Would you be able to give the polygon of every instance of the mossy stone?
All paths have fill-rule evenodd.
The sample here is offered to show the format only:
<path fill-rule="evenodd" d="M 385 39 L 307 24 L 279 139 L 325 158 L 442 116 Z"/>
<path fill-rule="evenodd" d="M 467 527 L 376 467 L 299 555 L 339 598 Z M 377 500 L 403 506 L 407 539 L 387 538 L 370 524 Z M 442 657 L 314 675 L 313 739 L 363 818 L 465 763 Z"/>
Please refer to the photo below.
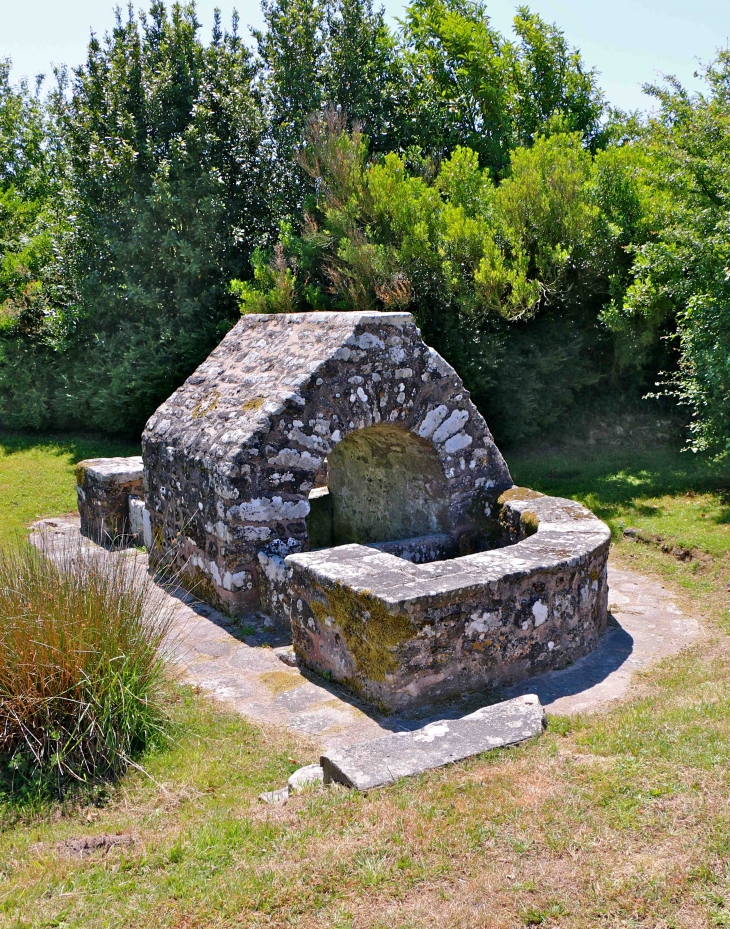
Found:
<path fill-rule="evenodd" d="M 367 592 L 356 592 L 342 585 L 338 584 L 328 589 L 317 587 L 310 604 L 316 619 L 324 626 L 328 617 L 334 621 L 355 663 L 357 670 L 367 678 L 381 683 L 388 674 L 398 670 L 399 664 L 395 651 L 399 645 L 413 636 L 414 630 L 411 618 L 403 614 L 391 613 L 382 602 Z"/>

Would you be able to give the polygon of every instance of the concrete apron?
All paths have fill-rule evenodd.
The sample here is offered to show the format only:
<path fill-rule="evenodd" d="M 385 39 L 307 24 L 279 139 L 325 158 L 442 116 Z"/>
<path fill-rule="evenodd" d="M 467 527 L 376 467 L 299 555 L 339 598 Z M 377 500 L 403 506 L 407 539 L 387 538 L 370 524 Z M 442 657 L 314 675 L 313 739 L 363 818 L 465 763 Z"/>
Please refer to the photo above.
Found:
<path fill-rule="evenodd" d="M 324 753 L 374 740 L 395 732 L 412 732 L 435 720 L 457 719 L 495 700 L 495 694 L 478 694 L 409 714 L 380 715 L 341 688 L 281 660 L 279 653 L 286 659 L 289 640 L 260 612 L 234 620 L 187 594 L 169 595 L 174 615 L 169 647 L 180 681 L 199 687 L 226 707 L 256 722 L 280 725 L 312 738 Z M 661 584 L 609 564 L 609 626 L 597 649 L 568 668 L 543 675 L 502 691 L 499 697 L 512 698 L 529 693 L 536 694 L 548 713 L 563 714 L 604 711 L 625 695 L 633 673 L 681 650 L 701 634 L 698 621 L 684 614 Z M 41 520 L 34 529 L 48 533 L 51 541 L 97 546 L 80 536 L 78 517 Z M 132 548 L 115 553 L 114 557 L 133 559 L 143 569 L 147 556 Z"/>

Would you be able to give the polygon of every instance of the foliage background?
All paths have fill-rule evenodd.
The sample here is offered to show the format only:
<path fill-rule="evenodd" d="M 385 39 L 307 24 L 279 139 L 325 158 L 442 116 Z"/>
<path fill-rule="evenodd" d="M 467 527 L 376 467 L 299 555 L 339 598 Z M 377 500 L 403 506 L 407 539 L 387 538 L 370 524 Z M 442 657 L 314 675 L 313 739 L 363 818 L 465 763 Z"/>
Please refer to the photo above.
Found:
<path fill-rule="evenodd" d="M 235 19 L 227 29 L 216 19 L 212 36 L 202 39 L 193 4 L 153 2 L 146 14 L 119 14 L 112 34 L 90 40 L 86 64 L 70 73 L 60 69 L 52 91 L 10 84 L 8 62 L 0 65 L 0 422 L 11 429 L 83 429 L 134 438 L 152 411 L 189 374 L 244 312 L 401 307 L 414 313 L 426 339 L 457 367 L 500 442 L 513 445 L 609 411 L 680 408 L 692 447 L 723 453 L 730 438 L 730 327 L 727 321 L 727 175 L 729 59 L 723 52 L 707 70 L 707 94 L 691 98 L 675 81 L 647 89 L 660 106 L 654 118 L 611 111 L 592 71 L 559 28 L 520 6 L 511 38 L 496 32 L 480 0 L 412 0 L 396 33 L 369 0 L 264 0 L 265 28 L 244 42 Z"/>

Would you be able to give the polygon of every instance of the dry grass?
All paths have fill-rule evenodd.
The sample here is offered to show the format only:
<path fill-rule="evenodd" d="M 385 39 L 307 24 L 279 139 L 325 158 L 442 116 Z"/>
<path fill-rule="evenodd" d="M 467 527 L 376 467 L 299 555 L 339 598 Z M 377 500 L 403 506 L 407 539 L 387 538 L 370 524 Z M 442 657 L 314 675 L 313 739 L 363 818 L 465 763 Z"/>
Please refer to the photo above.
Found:
<path fill-rule="evenodd" d="M 66 545 L 51 552 L 20 542 L 0 548 L 0 788 L 12 793 L 50 787 L 61 795 L 70 783 L 117 776 L 125 770 L 132 758 L 158 737 L 163 727 L 162 696 L 164 688 L 164 669 L 158 651 L 169 628 L 170 610 L 159 590 L 143 572 L 135 571 L 129 562 L 104 551 L 91 553 L 80 544 Z"/>
<path fill-rule="evenodd" d="M 539 925 L 569 927 L 719 927 L 730 924 L 730 650 L 720 634 L 641 676 L 641 694 L 602 717 L 551 718 L 549 731 L 536 743 L 484 756 L 364 795 L 340 789 L 293 798 L 285 806 L 267 807 L 255 802 L 258 791 L 281 785 L 292 768 L 315 759 L 316 748 L 280 732 L 256 728 L 184 689 L 173 708 L 180 735 L 178 745 L 144 763 L 158 785 L 132 774 L 100 809 L 68 808 L 59 820 L 45 815 L 0 834 L 0 855 L 5 881 L 0 887 L 0 926 L 74 926 L 339 927 L 343 929 L 418 929 L 440 925 L 456 929 Z M 135 844 L 102 850 L 81 860 L 57 857 L 57 842 L 135 832 Z"/>
<path fill-rule="evenodd" d="M 363 795 L 341 789 L 297 796 L 281 807 L 256 803 L 258 792 L 280 786 L 295 767 L 316 760 L 316 747 L 285 732 L 253 726 L 188 689 L 177 690 L 170 708 L 177 737 L 164 752 L 147 755 L 143 764 L 150 778 L 131 771 L 99 806 L 64 803 L 5 820 L 0 828 L 0 927 L 226 927 L 368 929 L 480 929 L 539 925 L 567 929 L 592 929 L 596 926 L 657 929 L 719 929 L 730 926 L 730 639 L 727 635 L 730 571 L 721 491 L 709 501 L 686 497 L 685 474 L 670 488 L 648 476 L 645 494 L 662 502 L 664 535 L 677 519 L 677 541 L 697 544 L 706 523 L 708 560 L 684 563 L 656 548 L 616 541 L 611 557 L 638 572 L 659 578 L 706 626 L 708 635 L 686 651 L 637 676 L 626 700 L 605 714 L 573 718 L 551 717 L 548 732 L 537 742 L 474 759 Z M 610 489 L 611 522 L 659 519 L 645 511 L 638 484 L 606 478 L 583 482 Z M 58 846 L 91 849 L 84 858 L 58 854 Z M 109 842 L 106 837 L 134 835 L 134 843 Z M 559 492 L 572 494 L 567 476 Z"/>

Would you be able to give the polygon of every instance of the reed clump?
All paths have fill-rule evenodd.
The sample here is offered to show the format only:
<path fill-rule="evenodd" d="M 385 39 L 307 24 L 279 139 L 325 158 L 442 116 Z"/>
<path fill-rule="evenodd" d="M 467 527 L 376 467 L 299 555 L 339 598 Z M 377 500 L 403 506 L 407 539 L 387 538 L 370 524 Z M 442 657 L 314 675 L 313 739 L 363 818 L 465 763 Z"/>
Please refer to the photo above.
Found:
<path fill-rule="evenodd" d="M 164 737 L 166 678 L 161 650 L 172 619 L 162 591 L 135 560 L 77 544 L 53 545 L 46 539 L 38 548 L 20 541 L 0 549 L 0 787 L 6 791 L 41 789 L 63 796 L 72 784 L 88 784 L 119 776 L 150 745 Z"/>

